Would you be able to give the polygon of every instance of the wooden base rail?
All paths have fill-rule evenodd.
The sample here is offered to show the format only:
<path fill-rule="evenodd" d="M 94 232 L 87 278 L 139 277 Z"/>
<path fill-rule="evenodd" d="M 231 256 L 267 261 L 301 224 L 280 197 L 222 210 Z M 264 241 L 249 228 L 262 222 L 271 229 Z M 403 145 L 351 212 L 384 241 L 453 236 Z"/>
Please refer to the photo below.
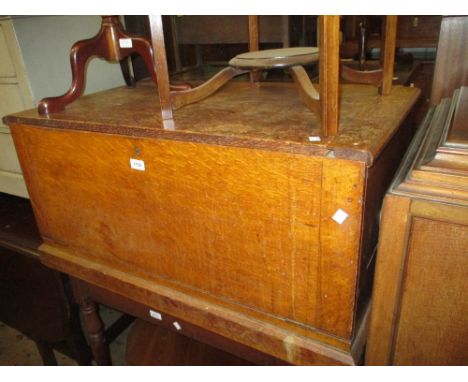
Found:
<path fill-rule="evenodd" d="M 383 77 L 383 69 L 378 69 L 365 71 L 361 70 L 356 70 L 351 68 L 345 64 L 341 63 L 340 66 L 340 76 L 345 80 L 355 83 L 370 84 L 379 87 L 382 85 Z"/>

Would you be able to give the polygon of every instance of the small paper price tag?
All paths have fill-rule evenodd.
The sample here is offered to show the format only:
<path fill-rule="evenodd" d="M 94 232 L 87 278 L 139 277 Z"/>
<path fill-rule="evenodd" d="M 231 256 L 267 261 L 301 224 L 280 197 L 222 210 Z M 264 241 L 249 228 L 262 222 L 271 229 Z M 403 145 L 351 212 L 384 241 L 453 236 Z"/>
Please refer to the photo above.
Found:
<path fill-rule="evenodd" d="M 318 136 L 309 136 L 309 141 L 312 142 L 320 142 L 321 140 L 322 139 Z"/>
<path fill-rule="evenodd" d="M 338 209 L 333 216 L 332 219 L 338 223 L 339 224 L 341 224 L 347 219 L 348 215 L 346 212 L 341 209 Z"/>
<path fill-rule="evenodd" d="M 176 321 L 172 323 L 174 324 L 173 325 L 178 331 L 181 330 L 181 325 Z"/>
<path fill-rule="evenodd" d="M 158 312 L 153 310 L 150 310 L 149 313 L 151 317 L 156 319 L 158 320 L 162 320 L 162 316 L 161 313 Z"/>
<path fill-rule="evenodd" d="M 140 160 L 131 158 L 130 161 L 130 167 L 133 169 L 141 171 L 145 171 L 145 164 L 143 160 Z"/>
<path fill-rule="evenodd" d="M 120 48 L 132 48 L 132 39 L 128 38 L 122 38 L 120 39 L 119 40 L 119 44 Z"/>

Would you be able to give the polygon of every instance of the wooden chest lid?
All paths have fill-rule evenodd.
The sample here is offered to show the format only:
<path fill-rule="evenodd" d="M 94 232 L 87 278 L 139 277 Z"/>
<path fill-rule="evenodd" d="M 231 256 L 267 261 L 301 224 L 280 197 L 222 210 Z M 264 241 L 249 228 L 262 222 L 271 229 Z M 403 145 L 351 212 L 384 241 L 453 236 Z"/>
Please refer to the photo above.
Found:
<path fill-rule="evenodd" d="M 50 128 L 70 129 L 140 137 L 154 137 L 212 144 L 289 152 L 298 154 L 333 157 L 363 162 L 370 166 L 383 150 L 388 142 L 395 134 L 417 100 L 420 93 L 419 89 L 394 85 L 391 95 L 379 96 L 377 88 L 367 85 L 342 84 L 340 99 L 340 134 L 334 137 L 320 137 L 320 142 L 314 139 L 320 136 L 320 122 L 318 117 L 303 105 L 292 83 L 277 83 L 262 82 L 261 87 L 252 87 L 248 81 L 231 81 L 216 93 L 202 101 L 183 107 L 175 112 L 175 129 L 170 130 L 162 128 L 159 98 L 152 83 L 143 81 L 134 88 L 117 88 L 82 97 L 68 107 L 65 111 L 41 116 L 35 109 L 4 117 L 6 124 L 27 124 Z"/>

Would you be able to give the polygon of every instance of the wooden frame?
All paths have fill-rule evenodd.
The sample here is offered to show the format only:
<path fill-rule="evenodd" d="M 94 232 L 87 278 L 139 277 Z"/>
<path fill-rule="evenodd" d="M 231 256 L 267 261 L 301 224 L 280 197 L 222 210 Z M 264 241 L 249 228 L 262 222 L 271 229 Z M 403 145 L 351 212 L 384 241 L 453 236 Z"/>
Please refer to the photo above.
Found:
<path fill-rule="evenodd" d="M 351 82 L 361 83 L 373 85 L 378 87 L 381 95 L 390 95 L 393 78 L 393 72 L 396 43 L 397 21 L 397 16 L 386 16 L 382 31 L 381 50 L 381 67 L 374 70 L 362 70 L 361 68 L 358 70 L 351 68 L 345 64 L 340 63 L 340 73 L 342 78 Z"/>
<path fill-rule="evenodd" d="M 321 120 L 321 136 L 328 136 L 338 135 L 339 130 L 339 75 L 340 71 L 339 48 L 339 16 L 319 16 L 320 84 L 320 92 L 316 91 L 304 70 L 296 67 L 291 69 L 291 75 L 298 86 L 300 95 L 305 104 L 312 110 L 319 112 Z M 228 81 L 238 75 L 246 73 L 246 71 L 238 70 L 229 67 L 223 70 L 214 77 L 197 88 L 181 91 L 170 91 L 162 21 L 161 16 L 149 16 L 152 38 L 153 50 L 155 54 L 155 70 L 159 75 L 158 87 L 164 127 L 168 129 L 174 129 L 173 110 L 186 104 L 198 101 L 212 94 Z M 391 92 L 396 34 L 396 16 L 386 16 L 385 35 L 383 47 L 383 71 L 364 73 L 346 69 L 345 73 L 361 82 L 381 85 L 380 91 L 383 96 Z M 259 49 L 258 26 L 258 16 L 249 16 L 249 50 L 254 51 Z M 258 73 L 254 71 L 251 74 L 251 81 L 254 85 L 259 79 Z"/>

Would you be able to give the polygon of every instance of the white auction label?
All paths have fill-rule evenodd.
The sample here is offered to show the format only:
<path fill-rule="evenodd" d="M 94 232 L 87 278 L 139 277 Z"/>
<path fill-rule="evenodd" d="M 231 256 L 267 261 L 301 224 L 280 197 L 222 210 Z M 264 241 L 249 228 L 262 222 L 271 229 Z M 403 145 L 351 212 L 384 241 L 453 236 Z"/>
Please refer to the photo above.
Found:
<path fill-rule="evenodd" d="M 176 321 L 172 323 L 174 324 L 173 325 L 176 329 L 177 330 L 181 330 L 181 325 Z"/>
<path fill-rule="evenodd" d="M 141 171 L 145 171 L 145 164 L 143 160 L 140 160 L 131 158 L 130 161 L 130 167 L 133 169 Z"/>
<path fill-rule="evenodd" d="M 162 320 L 162 316 L 161 313 L 158 312 L 153 310 L 150 310 L 149 313 L 151 317 L 156 319 L 158 320 Z"/>
<path fill-rule="evenodd" d="M 122 48 L 132 48 L 132 39 L 128 38 L 120 38 L 119 41 L 119 46 Z"/>
<path fill-rule="evenodd" d="M 346 212 L 341 209 L 338 209 L 333 216 L 332 219 L 338 223 L 339 224 L 341 224 L 347 219 L 348 215 Z"/>

